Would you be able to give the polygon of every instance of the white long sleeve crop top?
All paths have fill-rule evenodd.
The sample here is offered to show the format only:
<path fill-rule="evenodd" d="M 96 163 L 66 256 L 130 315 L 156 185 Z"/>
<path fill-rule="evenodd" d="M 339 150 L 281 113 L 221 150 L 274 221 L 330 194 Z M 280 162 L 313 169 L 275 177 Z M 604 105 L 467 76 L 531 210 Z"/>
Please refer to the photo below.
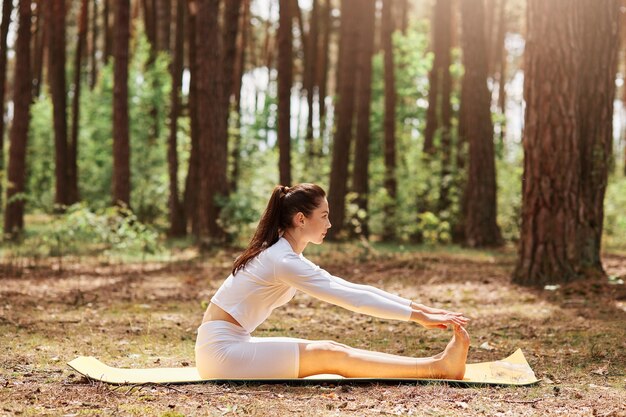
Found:
<path fill-rule="evenodd" d="M 379 318 L 406 321 L 410 320 L 412 310 L 410 306 L 411 300 L 386 292 L 370 285 L 356 284 L 330 274 L 304 257 L 295 253 L 287 240 L 281 237 L 277 242 L 260 253 L 234 275 L 230 274 L 210 300 L 236 319 L 247 332 L 251 333 L 269 316 L 274 309 L 289 302 L 299 290 L 319 299 L 350 310 Z"/>

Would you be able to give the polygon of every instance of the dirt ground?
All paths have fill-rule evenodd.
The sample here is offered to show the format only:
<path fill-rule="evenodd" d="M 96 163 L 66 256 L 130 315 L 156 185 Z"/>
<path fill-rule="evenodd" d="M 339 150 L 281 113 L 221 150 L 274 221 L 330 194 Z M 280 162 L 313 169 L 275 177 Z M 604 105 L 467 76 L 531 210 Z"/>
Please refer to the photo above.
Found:
<path fill-rule="evenodd" d="M 454 388 L 444 384 L 418 385 L 359 384 L 347 385 L 222 384 L 115 386 L 89 381 L 65 365 L 79 355 L 92 355 L 113 366 L 126 367 L 193 366 L 194 337 L 206 303 L 228 274 L 235 251 L 225 251 L 202 256 L 184 251 L 167 263 L 110 265 L 93 259 L 64 260 L 61 272 L 56 261 L 44 261 L 19 269 L 3 267 L 0 274 L 0 416 L 156 415 L 160 416 L 297 415 L 554 416 L 626 416 L 626 284 L 626 255 L 605 254 L 604 265 L 612 280 L 578 282 L 550 291 L 522 288 L 509 283 L 516 256 L 512 249 L 493 251 L 439 250 L 371 253 L 366 257 L 349 245 L 331 245 L 307 256 L 335 275 L 376 286 L 429 305 L 465 312 L 472 320 L 468 328 L 472 339 L 468 363 L 503 359 L 519 347 L 542 382 L 532 387 Z M 357 347 L 410 356 L 429 356 L 442 350 L 451 336 L 449 331 L 423 329 L 414 323 L 396 322 L 356 314 L 299 293 L 290 303 L 278 309 L 252 334 L 256 336 L 290 336 L 311 339 L 332 339 Z"/>

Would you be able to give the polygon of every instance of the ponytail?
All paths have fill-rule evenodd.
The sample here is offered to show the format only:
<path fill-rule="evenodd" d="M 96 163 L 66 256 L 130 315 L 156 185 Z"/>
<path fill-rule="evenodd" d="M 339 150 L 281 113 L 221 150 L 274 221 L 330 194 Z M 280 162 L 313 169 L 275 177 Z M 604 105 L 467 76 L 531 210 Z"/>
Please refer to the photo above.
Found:
<path fill-rule="evenodd" d="M 314 184 L 305 183 L 290 187 L 279 185 L 275 187 L 255 232 L 248 246 L 242 254 L 235 260 L 232 272 L 233 276 L 262 251 L 277 242 L 284 230 L 292 225 L 292 218 L 297 212 L 301 212 L 308 217 L 314 209 L 318 207 L 325 195 L 324 189 Z"/>

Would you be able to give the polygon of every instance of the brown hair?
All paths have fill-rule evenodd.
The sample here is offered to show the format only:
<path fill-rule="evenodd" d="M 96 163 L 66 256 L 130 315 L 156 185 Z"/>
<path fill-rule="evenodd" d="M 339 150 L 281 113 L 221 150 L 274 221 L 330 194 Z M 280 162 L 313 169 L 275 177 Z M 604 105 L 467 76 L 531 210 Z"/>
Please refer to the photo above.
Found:
<path fill-rule="evenodd" d="M 275 187 L 265 210 L 258 225 L 254 235 L 245 251 L 235 260 L 232 274 L 245 267 L 248 262 L 262 251 L 277 242 L 281 232 L 292 225 L 292 217 L 300 211 L 307 217 L 320 205 L 321 201 L 326 195 L 324 190 L 319 185 L 308 183 L 303 183 L 292 187 L 283 186 L 279 185 Z"/>

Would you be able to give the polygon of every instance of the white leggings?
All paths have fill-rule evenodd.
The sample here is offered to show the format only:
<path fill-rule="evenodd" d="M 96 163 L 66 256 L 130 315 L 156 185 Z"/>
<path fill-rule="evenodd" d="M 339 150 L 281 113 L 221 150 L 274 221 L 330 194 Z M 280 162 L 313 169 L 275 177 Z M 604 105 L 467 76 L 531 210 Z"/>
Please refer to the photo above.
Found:
<path fill-rule="evenodd" d="M 253 337 L 241 327 L 229 322 L 220 320 L 213 320 L 203 323 L 198 329 L 195 350 L 196 366 L 201 377 L 205 379 L 266 378 L 298 378 L 299 372 L 299 343 L 306 342 L 310 344 L 311 340 L 287 337 Z"/>

